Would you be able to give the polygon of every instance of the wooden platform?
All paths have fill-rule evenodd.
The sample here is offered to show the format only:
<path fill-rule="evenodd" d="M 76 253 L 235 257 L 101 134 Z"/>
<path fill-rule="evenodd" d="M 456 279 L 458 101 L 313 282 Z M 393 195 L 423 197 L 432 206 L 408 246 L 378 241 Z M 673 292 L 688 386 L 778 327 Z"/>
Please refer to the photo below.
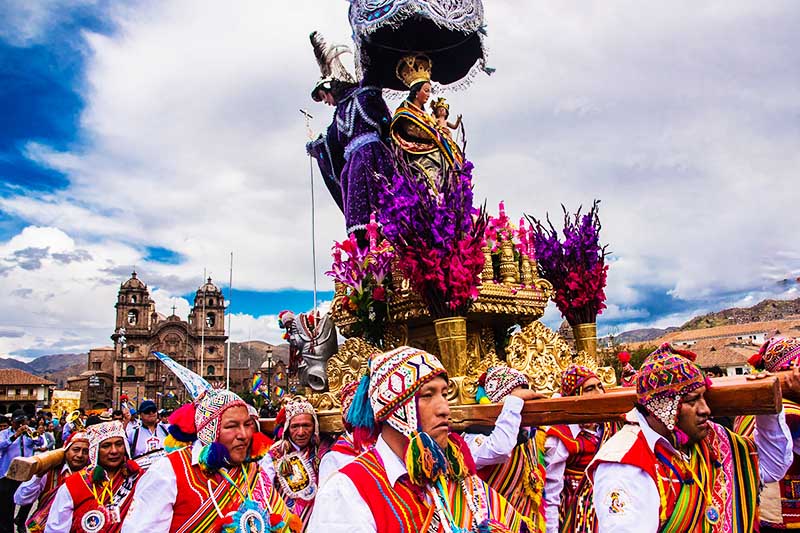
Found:
<path fill-rule="evenodd" d="M 636 396 L 634 388 L 616 388 L 601 397 L 570 397 L 530 401 L 526 402 L 522 414 L 522 425 L 534 426 L 619 420 L 634 407 Z M 773 375 L 757 380 L 748 380 L 744 376 L 715 378 L 712 387 L 705 395 L 713 416 L 734 416 L 744 414 L 773 414 L 781 411 L 781 381 L 786 375 Z M 472 425 L 493 425 L 502 408 L 501 404 L 480 405 L 479 404 L 451 406 L 451 429 L 461 431 Z M 319 411 L 320 431 L 328 433 L 343 432 L 340 411 Z M 261 429 L 269 434 L 274 428 L 274 419 L 260 419 Z"/>

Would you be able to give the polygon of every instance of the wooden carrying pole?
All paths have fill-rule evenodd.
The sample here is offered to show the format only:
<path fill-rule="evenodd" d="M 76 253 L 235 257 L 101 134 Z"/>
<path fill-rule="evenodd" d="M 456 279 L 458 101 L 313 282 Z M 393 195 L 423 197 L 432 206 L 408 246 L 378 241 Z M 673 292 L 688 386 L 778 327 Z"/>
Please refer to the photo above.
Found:
<path fill-rule="evenodd" d="M 14 480 L 23 482 L 29 480 L 35 475 L 41 474 L 56 466 L 60 466 L 63 462 L 65 458 L 65 453 L 63 448 L 59 448 L 30 457 L 17 457 L 12 460 L 7 473 L 7 477 Z"/>
<path fill-rule="evenodd" d="M 522 413 L 522 426 L 537 426 L 621 420 L 634 406 L 636 395 L 634 388 L 614 388 L 603 396 L 571 397 L 526 401 Z M 705 395 L 713 416 L 734 416 L 748 414 L 775 414 L 781 411 L 781 381 L 785 379 L 785 375 L 775 375 L 756 380 L 749 380 L 742 376 L 713 379 L 713 385 Z M 502 404 L 451 405 L 450 425 L 453 430 L 462 431 L 471 426 L 492 426 L 502 410 Z M 339 410 L 319 411 L 320 431 L 334 433 L 344 431 Z M 261 419 L 261 429 L 269 434 L 274 428 L 274 419 Z"/>

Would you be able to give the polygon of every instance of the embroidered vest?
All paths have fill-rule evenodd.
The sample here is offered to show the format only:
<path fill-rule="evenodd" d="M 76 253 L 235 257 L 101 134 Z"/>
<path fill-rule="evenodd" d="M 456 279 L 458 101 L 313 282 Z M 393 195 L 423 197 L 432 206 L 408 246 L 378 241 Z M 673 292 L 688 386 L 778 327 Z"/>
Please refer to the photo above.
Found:
<path fill-rule="evenodd" d="M 219 527 L 216 523 L 220 518 L 214 505 L 215 501 L 224 516 L 237 511 L 243 502 L 241 495 L 225 480 L 218 474 L 208 475 L 202 471 L 199 465 L 192 465 L 192 447 L 186 447 L 166 455 L 176 476 L 177 496 L 173 509 L 173 516 L 169 533 L 198 533 L 212 531 L 219 531 Z M 270 512 L 282 515 L 287 523 L 289 514 L 284 502 L 273 488 L 271 482 L 265 472 L 258 467 L 257 463 L 246 464 L 247 477 L 254 500 L 270 510 Z M 230 476 L 240 487 L 245 488 L 245 477 L 241 467 L 230 470 Z M 211 488 L 209 493 L 209 481 Z"/>
<path fill-rule="evenodd" d="M 62 472 L 64 464 L 60 464 L 55 467 L 47 471 L 43 488 L 37 500 L 37 511 L 26 521 L 26 526 L 30 533 L 39 533 L 43 532 L 48 518 L 51 505 L 55 498 L 57 490 L 70 474 L 70 471 Z"/>
<path fill-rule="evenodd" d="M 278 441 L 270 448 L 269 453 L 274 465 L 276 476 L 275 487 L 291 512 L 297 515 L 301 520 L 305 527 L 309 521 L 318 487 L 318 477 L 319 463 L 318 454 L 311 448 L 301 451 L 284 452 L 284 442 Z"/>
<path fill-rule="evenodd" d="M 598 464 L 613 462 L 635 466 L 643 470 L 653 479 L 660 496 L 660 522 L 659 531 L 664 533 L 709 532 L 715 533 L 730 532 L 744 533 L 753 531 L 757 515 L 758 486 L 759 480 L 757 455 L 753 441 L 732 433 L 722 426 L 709 421 L 712 428 L 705 439 L 696 444 L 692 449 L 693 459 L 689 464 L 678 454 L 671 452 L 659 440 L 654 451 L 650 449 L 640 427 L 632 425 L 626 426 L 618 434 L 620 440 L 627 440 L 620 453 L 615 457 L 605 457 L 602 450 L 587 469 L 587 475 L 593 478 Z M 713 506 L 719 517 L 714 525 L 706 520 L 706 512 Z M 708 490 L 709 496 L 703 493 L 704 487 Z"/>
<path fill-rule="evenodd" d="M 513 507 L 524 516 L 533 517 L 538 515 L 544 508 L 542 504 L 545 474 L 544 465 L 540 462 L 536 444 L 533 438 L 514 447 L 510 459 L 502 463 L 481 468 L 478 472 L 478 476 L 497 492 L 508 500 Z"/>
<path fill-rule="evenodd" d="M 793 453 L 793 461 L 784 478 L 778 482 L 766 484 L 760 495 L 760 512 L 761 524 L 782 529 L 800 529 L 800 455 Z M 783 405 L 786 421 L 793 439 L 800 437 L 800 405 L 784 398 Z M 753 437 L 755 428 L 755 416 L 743 416 L 736 419 L 734 425 L 734 432 L 746 437 Z"/>
<path fill-rule="evenodd" d="M 135 486 L 141 476 L 141 472 L 129 473 L 124 468 L 114 479 L 111 486 L 112 498 L 110 502 L 104 502 L 104 506 L 99 505 L 92 490 L 92 469 L 88 468 L 67 477 L 65 483 L 73 502 L 73 519 L 70 531 L 74 533 L 116 533 L 120 531 L 124 519 L 132 501 L 132 497 Z M 112 512 L 108 504 L 113 504 L 117 510 Z M 94 486 L 96 492 L 100 492 L 102 487 Z"/>
<path fill-rule="evenodd" d="M 426 502 L 424 497 L 408 484 L 398 482 L 391 486 L 388 482 L 385 468 L 377 452 L 373 449 L 361 455 L 339 471 L 350 479 L 364 501 L 370 509 L 377 527 L 377 533 L 413 533 L 424 531 L 432 513 L 432 509 Z"/>

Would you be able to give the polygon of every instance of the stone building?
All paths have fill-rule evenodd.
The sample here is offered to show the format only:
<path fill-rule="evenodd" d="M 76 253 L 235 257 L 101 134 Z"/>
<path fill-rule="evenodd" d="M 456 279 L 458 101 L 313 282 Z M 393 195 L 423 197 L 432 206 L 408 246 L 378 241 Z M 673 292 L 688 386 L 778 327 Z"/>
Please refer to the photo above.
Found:
<path fill-rule="evenodd" d="M 86 390 L 84 405 L 91 408 L 92 389 L 88 381 L 106 383 L 108 374 L 113 385 L 110 395 L 114 408 L 119 404 L 119 399 L 123 394 L 135 405 L 147 398 L 161 405 L 169 405 L 168 397 L 180 403 L 188 399 L 183 384 L 152 355 L 153 350 L 163 352 L 191 370 L 201 375 L 215 386 L 225 387 L 225 344 L 227 340 L 224 327 L 225 302 L 221 291 L 209 278 L 196 292 L 192 308 L 186 320 L 176 316 L 174 306 L 169 317 L 157 311 L 146 284 L 133 272 L 128 280 L 121 284 L 117 297 L 115 329 L 111 337 L 114 343 L 113 348 L 90 351 L 87 371 L 70 380 L 70 390 Z"/>
<path fill-rule="evenodd" d="M 37 410 L 50 404 L 51 390 L 55 383 L 19 369 L 0 369 L 0 414 L 11 413 L 21 408 L 31 417 Z"/>
<path fill-rule="evenodd" d="M 87 355 L 87 369 L 78 376 L 68 377 L 67 382 L 68 390 L 81 391 L 81 407 L 88 409 L 106 409 L 113 405 L 113 389 L 114 383 L 113 374 L 115 349 L 111 347 L 92 348 Z"/>

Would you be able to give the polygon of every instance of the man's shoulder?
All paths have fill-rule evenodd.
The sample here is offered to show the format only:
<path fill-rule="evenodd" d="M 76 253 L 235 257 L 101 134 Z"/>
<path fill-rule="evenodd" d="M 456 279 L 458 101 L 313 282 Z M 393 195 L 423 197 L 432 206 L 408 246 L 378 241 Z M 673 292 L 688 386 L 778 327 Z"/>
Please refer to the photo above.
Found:
<path fill-rule="evenodd" d="M 642 431 L 638 425 L 632 424 L 626 424 L 613 435 L 601 446 L 596 455 L 593 462 L 613 462 L 618 463 L 622 462 L 625 458 L 637 445 L 641 445 L 642 441 L 640 438 Z"/>

